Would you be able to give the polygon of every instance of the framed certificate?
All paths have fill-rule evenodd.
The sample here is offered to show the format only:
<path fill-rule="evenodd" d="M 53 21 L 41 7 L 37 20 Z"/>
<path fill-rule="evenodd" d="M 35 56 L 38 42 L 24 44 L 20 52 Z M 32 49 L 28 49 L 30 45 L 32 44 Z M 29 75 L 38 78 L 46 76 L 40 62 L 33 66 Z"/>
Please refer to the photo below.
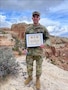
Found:
<path fill-rule="evenodd" d="M 35 34 L 26 34 L 26 46 L 29 47 L 37 47 L 43 44 L 43 33 L 37 33 Z"/>

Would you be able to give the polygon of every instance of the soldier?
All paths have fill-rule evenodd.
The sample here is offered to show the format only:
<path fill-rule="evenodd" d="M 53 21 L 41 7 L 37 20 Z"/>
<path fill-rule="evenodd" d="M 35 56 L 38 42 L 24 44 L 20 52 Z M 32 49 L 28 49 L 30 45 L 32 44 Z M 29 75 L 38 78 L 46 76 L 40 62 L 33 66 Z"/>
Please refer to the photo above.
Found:
<path fill-rule="evenodd" d="M 42 56 L 43 48 L 47 46 L 45 45 L 50 45 L 49 33 L 48 32 L 46 28 L 39 23 L 40 17 L 40 13 L 36 11 L 35 10 L 32 14 L 32 16 L 33 24 L 29 26 L 26 30 L 25 34 L 29 34 L 33 33 L 31 34 L 36 33 L 43 33 L 43 40 L 44 44 L 38 47 L 30 47 L 32 48 L 28 47 L 29 48 L 25 47 L 27 48 L 23 51 L 28 54 L 26 56 L 27 69 L 28 77 L 25 81 L 25 83 L 24 81 L 25 85 L 29 84 L 32 79 L 33 65 L 33 61 L 36 60 L 36 89 L 39 90 L 40 90 L 40 78 L 42 71 L 42 63 L 43 61 Z"/>

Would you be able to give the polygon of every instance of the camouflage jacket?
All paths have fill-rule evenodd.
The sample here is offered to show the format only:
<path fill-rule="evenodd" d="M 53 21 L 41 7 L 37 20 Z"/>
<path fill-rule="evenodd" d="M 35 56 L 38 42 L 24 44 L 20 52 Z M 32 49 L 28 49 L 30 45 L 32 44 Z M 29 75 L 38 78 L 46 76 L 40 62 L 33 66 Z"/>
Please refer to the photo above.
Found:
<path fill-rule="evenodd" d="M 34 25 L 29 26 L 26 30 L 25 34 L 32 34 L 39 33 L 43 33 L 43 41 L 44 45 L 49 45 L 50 47 L 50 43 L 49 34 L 46 28 L 43 26 L 39 24 L 39 25 L 36 26 Z M 28 51 L 28 55 L 42 55 L 43 54 L 43 50 L 39 47 L 35 47 L 27 48 L 26 45 L 26 38 L 25 40 L 25 47 Z"/>

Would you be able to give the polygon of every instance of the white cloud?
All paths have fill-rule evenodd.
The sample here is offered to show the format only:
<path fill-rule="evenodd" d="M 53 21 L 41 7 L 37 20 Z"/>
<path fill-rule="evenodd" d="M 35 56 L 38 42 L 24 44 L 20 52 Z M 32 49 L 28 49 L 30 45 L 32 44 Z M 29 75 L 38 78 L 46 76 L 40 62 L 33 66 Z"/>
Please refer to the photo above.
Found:
<path fill-rule="evenodd" d="M 6 16 L 2 15 L 0 15 L 0 27 L 10 27 L 12 23 L 10 21 L 6 21 Z"/>
<path fill-rule="evenodd" d="M 48 26 L 47 28 L 49 31 L 51 35 L 58 36 L 62 36 L 64 34 L 68 33 L 68 26 L 62 26 L 64 27 L 53 25 L 55 26 Z"/>
<path fill-rule="evenodd" d="M 24 16 L 20 17 L 13 17 L 9 19 L 11 20 L 7 21 L 7 19 L 6 15 L 2 15 L 1 13 L 0 18 L 0 27 L 11 27 L 12 24 L 17 23 L 23 23 L 24 22 L 28 24 L 33 22 L 31 21 L 33 20 L 29 20 L 28 17 Z"/>
<path fill-rule="evenodd" d="M 18 11 L 23 10 L 41 10 L 42 11 L 47 9 L 48 8 L 58 5 L 64 1 L 62 0 L 0 0 L 0 8 L 2 9 L 15 10 L 20 10 Z M 9 7 L 9 8 L 8 9 L 8 7 Z"/>
<path fill-rule="evenodd" d="M 68 11 L 68 0 L 64 0 L 61 4 L 54 7 L 51 7 L 50 10 L 51 12 L 55 12 L 63 10 L 64 11 Z"/>
<path fill-rule="evenodd" d="M 53 32 L 55 27 L 57 26 L 55 26 L 51 25 L 53 26 L 49 26 L 46 28 L 50 31 L 48 32 Z"/>
<path fill-rule="evenodd" d="M 7 16 L 0 15 L 0 22 L 5 21 L 6 17 Z"/>
<path fill-rule="evenodd" d="M 51 25 L 58 25 L 61 24 L 57 21 L 54 21 L 48 18 L 41 18 L 40 21 L 40 23 L 46 26 Z"/>
<path fill-rule="evenodd" d="M 29 18 L 25 16 L 23 16 L 19 17 L 11 18 L 11 20 L 12 24 L 17 23 L 23 23 L 23 22 L 28 24 L 33 22 L 30 20 L 29 19 Z"/>

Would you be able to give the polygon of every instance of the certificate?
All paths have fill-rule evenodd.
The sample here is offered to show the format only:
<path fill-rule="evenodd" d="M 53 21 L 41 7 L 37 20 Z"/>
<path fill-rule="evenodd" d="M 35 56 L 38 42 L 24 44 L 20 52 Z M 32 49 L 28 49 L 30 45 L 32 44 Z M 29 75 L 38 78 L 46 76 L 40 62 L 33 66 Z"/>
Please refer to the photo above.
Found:
<path fill-rule="evenodd" d="M 37 47 L 43 44 L 43 33 L 37 33 L 35 34 L 26 34 L 26 46 L 29 47 Z"/>

